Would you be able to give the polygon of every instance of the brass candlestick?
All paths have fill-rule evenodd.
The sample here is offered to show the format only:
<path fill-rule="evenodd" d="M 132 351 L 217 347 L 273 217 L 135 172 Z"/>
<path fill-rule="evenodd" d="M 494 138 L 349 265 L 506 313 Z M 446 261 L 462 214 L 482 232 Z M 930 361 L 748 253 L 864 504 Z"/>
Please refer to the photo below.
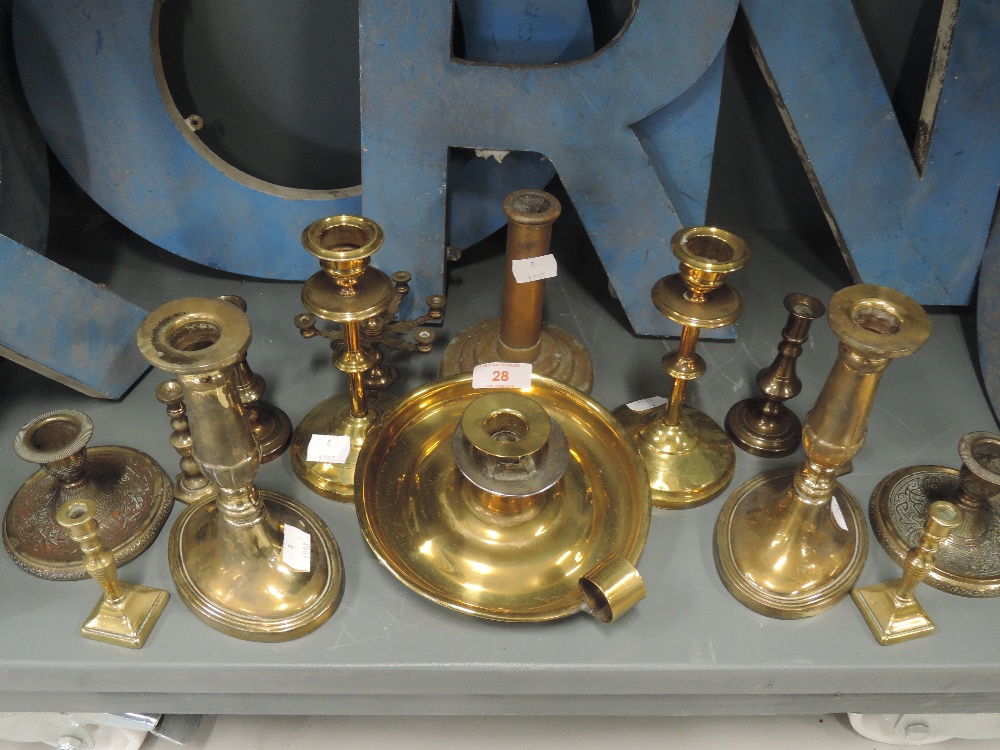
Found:
<path fill-rule="evenodd" d="M 802 440 L 807 460 L 797 469 L 776 469 L 757 476 L 735 490 L 722 509 L 715 531 L 715 560 L 720 577 L 733 596 L 750 609 L 773 618 L 791 619 L 816 615 L 835 605 L 851 588 L 862 570 L 867 554 L 868 536 L 863 514 L 854 497 L 836 479 L 838 469 L 862 448 L 866 423 L 882 373 L 894 358 L 904 357 L 918 350 L 930 335 L 930 321 L 923 309 L 911 299 L 892 289 L 874 285 L 856 285 L 837 292 L 830 301 L 828 322 L 841 342 L 838 357 L 811 412 L 806 417 Z"/>
<path fill-rule="evenodd" d="M 87 415 L 77 410 L 66 409 L 44 413 L 23 426 L 14 438 L 14 451 L 22 459 L 42 466 L 19 489 L 9 504 L 3 519 L 3 543 L 16 564 L 28 573 L 51 580 L 79 580 L 89 576 L 79 546 L 55 523 L 56 512 L 65 502 L 85 496 L 94 502 L 105 542 L 119 565 L 132 560 L 152 544 L 174 505 L 170 478 L 151 457 L 141 451 L 121 446 L 87 447 L 93 433 L 93 423 Z"/>
<path fill-rule="evenodd" d="M 789 314 L 782 333 L 783 341 L 778 347 L 779 353 L 771 365 L 757 372 L 756 382 L 763 394 L 763 398 L 746 399 L 733 405 L 726 416 L 725 427 L 736 446 L 752 454 L 767 457 L 780 457 L 792 453 L 800 444 L 802 427 L 798 417 L 783 403 L 801 393 L 802 384 L 795 371 L 796 360 L 801 354 L 812 321 L 824 315 L 825 307 L 819 300 L 801 293 L 791 293 L 784 298 L 784 305 Z"/>
<path fill-rule="evenodd" d="M 371 385 L 385 386 L 395 378 L 395 372 L 384 361 L 380 346 L 428 353 L 436 336 L 428 329 L 413 331 L 419 324 L 442 319 L 446 299 L 439 294 L 427 297 L 428 313 L 412 321 L 395 320 L 402 299 L 408 292 L 409 273 L 400 272 L 390 277 L 370 265 L 371 257 L 383 244 L 383 232 L 377 224 L 360 216 L 333 216 L 314 222 L 302 232 L 303 247 L 319 259 L 322 270 L 307 280 L 302 291 L 302 302 L 309 313 L 296 316 L 295 323 L 304 339 L 319 336 L 330 339 L 334 366 L 349 376 L 349 392 L 326 399 L 313 408 L 294 431 L 291 450 L 292 466 L 296 475 L 315 492 L 330 499 L 353 502 L 355 468 L 361 445 L 380 417 L 397 400 L 388 396 L 371 397 Z M 350 450 L 342 462 L 308 461 L 308 448 L 315 435 L 349 437 Z M 324 330 L 315 326 L 317 317 L 341 325 L 340 330 Z M 415 342 L 410 343 L 391 336 L 413 332 Z"/>
<path fill-rule="evenodd" d="M 512 270 L 514 261 L 541 257 L 549 253 L 552 225 L 561 213 L 561 205 L 555 197 L 541 190 L 530 189 L 512 192 L 503 200 L 503 209 L 507 217 L 506 271 L 504 279 L 501 317 L 481 322 L 458 334 L 447 347 L 442 360 L 441 375 L 448 376 L 472 371 L 476 365 L 489 362 L 531 362 L 533 372 L 565 382 L 589 394 L 593 385 L 593 369 L 588 352 L 572 335 L 553 325 L 542 322 L 546 280 L 517 283 Z"/>
<path fill-rule="evenodd" d="M 245 356 L 251 340 L 251 326 L 245 314 L 235 306 L 217 299 L 189 298 L 166 303 L 148 315 L 136 334 L 142 355 L 154 365 L 175 375 L 182 382 L 193 444 L 193 457 L 204 474 L 220 488 L 216 501 L 204 500 L 188 507 L 173 525 L 168 548 L 169 566 L 180 597 L 195 615 L 219 631 L 245 640 L 282 641 L 306 635 L 328 619 L 340 601 L 343 583 L 342 564 L 337 544 L 323 521 L 305 506 L 281 494 L 258 489 L 252 484 L 260 464 L 260 449 L 237 391 L 235 369 Z M 289 556 L 297 542 L 299 551 L 309 548 L 294 560 Z"/>
<path fill-rule="evenodd" d="M 99 583 L 104 592 L 81 629 L 83 637 L 130 648 L 139 648 L 143 646 L 169 599 L 169 594 L 162 590 L 119 581 L 114 556 L 106 550 L 98 534 L 98 525 L 95 519 L 97 511 L 95 503 L 86 497 L 67 501 L 57 512 L 56 521 L 80 547 L 83 553 L 87 572 Z"/>
<path fill-rule="evenodd" d="M 903 565 L 903 578 L 852 590 L 852 597 L 876 639 L 882 645 L 889 645 L 929 635 L 935 631 L 935 626 L 914 595 L 915 588 L 928 574 L 935 564 L 935 559 L 941 545 L 961 522 L 962 513 L 956 506 L 944 501 L 934 501 L 927 510 L 927 522 L 923 529 L 919 545 L 909 552 Z"/>
<path fill-rule="evenodd" d="M 218 489 L 207 477 L 203 475 L 192 455 L 192 441 L 183 398 L 183 387 L 178 380 L 167 380 L 158 386 L 155 393 L 158 401 L 166 406 L 173 432 L 170 437 L 170 444 L 180 456 L 179 464 L 181 471 L 176 475 L 173 486 L 174 498 L 186 504 L 191 504 L 203 499 L 217 496 Z"/>
<path fill-rule="evenodd" d="M 714 499 L 728 484 L 734 472 L 735 454 L 732 444 L 723 429 L 705 413 L 684 404 L 687 384 L 705 373 L 706 363 L 695 351 L 700 330 L 723 327 L 736 321 L 742 312 L 742 302 L 738 293 L 724 282 L 728 274 L 743 267 L 750 256 L 750 250 L 741 238 L 724 230 L 706 227 L 695 227 L 678 231 L 671 240 L 671 248 L 680 262 L 680 273 L 661 278 L 652 289 L 653 302 L 662 314 L 683 327 L 678 349 L 664 356 L 661 365 L 674 381 L 668 404 L 636 413 L 624 404 L 613 412 L 634 440 L 648 471 L 654 506 L 668 508 L 694 507 Z"/>
<path fill-rule="evenodd" d="M 873 492 L 869 510 L 872 527 L 876 537 L 892 559 L 901 565 L 910 548 L 919 541 L 928 508 L 937 500 L 949 500 L 962 510 L 962 522 L 941 548 L 928 572 L 927 584 L 949 593 L 972 597 L 1000 596 L 1000 520 L 991 502 L 1000 492 L 1000 435 L 983 432 L 974 432 L 963 436 L 959 443 L 959 453 L 963 464 L 960 470 L 939 466 L 915 466 L 897 470 L 884 479 Z"/>

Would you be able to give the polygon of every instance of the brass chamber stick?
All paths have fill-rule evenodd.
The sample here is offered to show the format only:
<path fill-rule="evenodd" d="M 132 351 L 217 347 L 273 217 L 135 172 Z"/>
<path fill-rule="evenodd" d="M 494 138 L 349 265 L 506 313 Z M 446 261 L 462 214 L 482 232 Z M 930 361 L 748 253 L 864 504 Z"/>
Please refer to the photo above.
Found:
<path fill-rule="evenodd" d="M 135 584 L 123 582 L 118 579 L 114 556 L 106 550 L 101 540 L 96 519 L 96 505 L 92 500 L 83 497 L 66 501 L 56 514 L 56 521 L 79 546 L 83 554 L 87 572 L 103 588 L 103 595 L 80 630 L 84 637 L 130 648 L 140 648 L 146 641 L 169 598 L 169 594 L 165 591 Z"/>
<path fill-rule="evenodd" d="M 937 501 L 951 501 L 962 511 L 962 521 L 939 550 L 927 573 L 927 584 L 949 593 L 971 597 L 990 597 L 1000 595 L 1000 520 L 992 502 L 1000 493 L 1000 435 L 984 432 L 973 432 L 962 437 L 957 448 L 963 465 L 959 470 L 941 466 L 916 466 L 900 469 L 883 479 L 872 494 L 869 510 L 873 530 L 882 547 L 897 564 L 902 564 L 910 549 L 918 543 L 929 509 Z"/>
<path fill-rule="evenodd" d="M 652 301 L 664 316 L 683 327 L 678 349 L 663 356 L 662 367 L 674 380 L 667 405 L 637 412 L 623 404 L 613 412 L 635 441 L 648 473 L 654 506 L 668 508 L 694 507 L 709 501 L 722 492 L 731 480 L 735 464 L 735 451 L 725 431 L 705 413 L 684 404 L 687 384 L 704 374 L 707 364 L 695 351 L 700 329 L 713 329 L 732 324 L 742 314 L 742 301 L 737 291 L 724 282 L 728 274 L 743 267 L 750 257 L 750 250 L 741 238 L 724 230 L 707 227 L 695 227 L 678 231 L 671 240 L 671 249 L 680 262 L 680 273 L 661 278 L 652 289 Z"/>
<path fill-rule="evenodd" d="M 184 401 L 183 387 L 178 380 L 169 380 L 161 383 L 156 389 L 156 397 L 167 409 L 173 431 L 170 437 L 170 444 L 180 456 L 180 471 L 175 478 L 173 488 L 175 500 L 188 504 L 217 495 L 217 488 L 201 471 L 192 455 L 192 441 Z"/>
<path fill-rule="evenodd" d="M 531 363 L 533 372 L 560 380 L 589 394 L 593 386 L 593 367 L 587 350 L 572 335 L 557 327 L 543 322 L 544 295 L 546 283 L 544 279 L 519 283 L 512 270 L 514 262 L 541 257 L 549 253 L 553 224 L 561 213 L 561 205 L 555 197 L 541 190 L 530 189 L 511 192 L 502 203 L 507 219 L 506 270 L 504 278 L 501 317 L 481 322 L 460 333 L 449 344 L 442 359 L 441 376 L 448 376 L 471 371 L 479 364 L 498 361 Z"/>
<path fill-rule="evenodd" d="M 173 494 L 170 478 L 149 455 L 135 449 L 119 446 L 88 447 L 94 428 L 92 420 L 84 412 L 66 409 L 48 412 L 35 418 L 22 427 L 14 438 L 14 451 L 22 459 L 42 467 L 21 486 L 9 504 L 3 519 L 3 543 L 16 564 L 28 573 L 51 580 L 80 580 L 88 575 L 85 561 L 79 547 L 56 522 L 56 513 L 65 502 L 86 496 L 93 504 L 105 543 L 119 565 L 132 560 L 152 544 L 173 508 Z"/>
<path fill-rule="evenodd" d="M 765 457 L 780 457 L 793 453 L 800 443 L 802 427 L 798 417 L 783 403 L 800 393 L 802 386 L 795 369 L 796 361 L 802 352 L 802 346 L 807 340 L 811 322 L 825 314 L 825 306 L 818 300 L 802 293 L 791 293 L 784 298 L 784 305 L 788 314 L 777 356 L 770 366 L 759 371 L 756 377 L 756 382 L 764 397 L 743 400 L 733 405 L 726 416 L 725 427 L 734 444 L 749 453 Z"/>
<path fill-rule="evenodd" d="M 426 353 L 431 350 L 435 332 L 416 326 L 443 318 L 445 298 L 439 294 L 427 297 L 428 312 L 414 320 L 397 320 L 398 309 L 409 288 L 410 273 L 399 272 L 390 277 L 370 265 L 372 255 L 381 247 L 384 239 L 380 226 L 366 218 L 344 215 L 321 219 L 305 228 L 301 239 L 305 249 L 319 260 L 322 270 L 306 281 L 302 291 L 302 303 L 308 312 L 297 316 L 294 323 L 304 338 L 323 337 L 331 341 L 334 366 L 348 376 L 349 391 L 323 400 L 308 413 L 293 433 L 291 453 L 293 471 L 307 486 L 324 497 L 347 502 L 354 500 L 354 477 L 358 454 L 365 439 L 382 414 L 396 402 L 394 398 L 380 394 L 375 390 L 389 385 L 396 379 L 395 370 L 385 362 L 381 347 Z M 349 437 L 349 451 L 342 461 L 308 460 L 310 443 L 316 435 Z M 336 331 L 316 327 L 316 318 L 340 325 Z M 414 343 L 393 337 L 413 332 Z"/>
<path fill-rule="evenodd" d="M 919 545 L 909 552 L 903 564 L 903 575 L 901 579 L 852 590 L 852 597 L 876 639 L 881 645 L 888 645 L 929 635 L 935 631 L 935 626 L 914 595 L 914 590 L 934 566 L 936 557 L 942 544 L 961 523 L 962 513 L 956 506 L 944 501 L 934 501 L 927 509 L 927 521 L 923 528 Z"/>
<path fill-rule="evenodd" d="M 863 513 L 853 495 L 835 480 L 839 469 L 862 448 L 867 421 L 882 374 L 892 360 L 917 352 L 930 335 L 930 319 L 917 303 L 895 290 L 875 285 L 858 285 L 839 290 L 830 301 L 828 322 L 840 341 L 838 357 L 812 410 L 805 419 L 802 440 L 806 458 L 798 469 L 776 469 L 757 476 L 734 490 L 721 511 L 715 530 L 715 560 L 720 577 L 732 595 L 750 609 L 773 618 L 792 619 L 817 615 L 833 606 L 848 593 L 860 574 L 867 556 L 868 536 Z"/>
<path fill-rule="evenodd" d="M 187 297 L 161 306 L 147 316 L 136 334 L 140 350 L 150 363 L 174 375 L 182 383 L 192 439 L 193 457 L 203 473 L 219 488 L 217 499 L 206 498 L 188 507 L 173 525 L 168 547 L 169 566 L 180 597 L 195 615 L 220 632 L 247 640 L 282 641 L 306 635 L 327 620 L 339 604 L 343 585 L 342 564 L 337 544 L 322 520 L 303 505 L 283 495 L 256 488 L 253 481 L 261 462 L 261 452 L 238 392 L 235 368 L 244 359 L 252 337 L 248 317 L 236 306 L 217 299 Z"/>

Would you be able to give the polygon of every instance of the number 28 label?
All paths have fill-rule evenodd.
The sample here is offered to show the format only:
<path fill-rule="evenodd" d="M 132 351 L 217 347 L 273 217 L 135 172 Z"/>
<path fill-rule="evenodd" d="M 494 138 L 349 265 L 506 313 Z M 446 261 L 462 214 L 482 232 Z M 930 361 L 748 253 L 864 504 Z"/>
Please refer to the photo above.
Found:
<path fill-rule="evenodd" d="M 472 385 L 474 389 L 506 388 L 521 389 L 530 387 L 531 381 L 532 365 L 528 363 L 507 363 L 495 362 L 477 365 L 473 371 Z"/>

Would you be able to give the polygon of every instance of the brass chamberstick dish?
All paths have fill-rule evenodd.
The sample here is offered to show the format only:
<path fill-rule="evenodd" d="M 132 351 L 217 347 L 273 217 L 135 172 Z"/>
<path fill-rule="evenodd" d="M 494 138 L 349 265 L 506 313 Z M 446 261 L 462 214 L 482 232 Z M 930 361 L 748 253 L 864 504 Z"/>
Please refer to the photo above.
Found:
<path fill-rule="evenodd" d="M 564 617 L 589 608 L 598 619 L 610 623 L 644 596 L 645 589 L 634 567 L 646 542 L 652 512 L 646 471 L 632 445 L 610 413 L 576 388 L 535 374 L 528 389 L 495 391 L 473 390 L 471 374 L 440 380 L 413 391 L 385 416 L 381 430 L 365 444 L 359 457 L 355 501 L 362 533 L 378 558 L 405 585 L 434 602 L 466 614 L 503 621 L 544 621 Z M 509 468 L 510 455 L 532 455 L 525 462 L 534 477 L 536 467 L 549 474 L 553 462 L 559 479 L 510 483 L 510 492 L 497 490 Z M 476 480 L 468 455 L 455 459 L 465 438 L 498 461 Z M 540 431 L 549 439 L 544 448 L 535 438 Z M 491 453 L 490 436 L 497 444 Z"/>

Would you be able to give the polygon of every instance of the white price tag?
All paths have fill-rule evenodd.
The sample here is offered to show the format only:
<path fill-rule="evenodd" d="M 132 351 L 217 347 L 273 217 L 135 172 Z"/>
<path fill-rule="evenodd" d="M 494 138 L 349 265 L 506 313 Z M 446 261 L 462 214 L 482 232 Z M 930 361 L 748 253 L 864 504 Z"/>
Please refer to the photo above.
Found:
<path fill-rule="evenodd" d="M 831 498 L 831 513 L 836 524 L 842 529 L 846 531 L 848 528 L 845 518 L 836 498 Z"/>
<path fill-rule="evenodd" d="M 310 572 L 311 542 L 311 534 L 285 523 L 282 551 L 282 560 L 289 568 L 301 572 Z"/>
<path fill-rule="evenodd" d="M 553 254 L 547 254 L 536 258 L 518 259 L 512 260 L 512 273 L 517 283 L 527 283 L 557 276 L 557 265 Z"/>
<path fill-rule="evenodd" d="M 654 396 L 643 399 L 634 401 L 625 405 L 633 411 L 638 412 L 645 411 L 665 404 L 669 401 L 667 398 L 660 396 Z"/>
<path fill-rule="evenodd" d="M 501 363 L 497 362 L 478 364 L 473 371 L 472 385 L 474 389 L 509 388 L 518 389 L 529 388 L 531 384 L 532 365 L 528 363 Z"/>
<path fill-rule="evenodd" d="M 336 464 L 341 464 L 346 460 L 350 452 L 351 441 L 349 436 L 337 435 L 314 434 L 311 438 L 306 450 L 306 461 Z"/>

